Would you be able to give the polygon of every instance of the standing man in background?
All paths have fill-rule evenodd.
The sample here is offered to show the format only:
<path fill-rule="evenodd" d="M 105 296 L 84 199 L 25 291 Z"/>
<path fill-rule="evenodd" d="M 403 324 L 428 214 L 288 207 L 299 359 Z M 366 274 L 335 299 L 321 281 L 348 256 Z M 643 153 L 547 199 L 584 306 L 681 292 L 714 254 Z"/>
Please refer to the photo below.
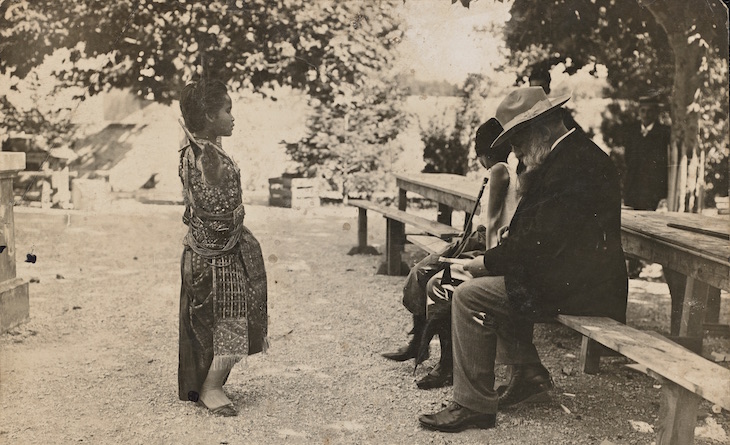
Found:
<path fill-rule="evenodd" d="M 624 183 L 624 204 L 636 210 L 656 210 L 659 202 L 667 197 L 667 177 L 668 153 L 671 132 L 670 127 L 662 124 L 658 121 L 659 111 L 658 101 L 652 97 L 640 97 L 639 102 L 639 121 L 634 124 L 628 132 L 625 146 L 625 153 L 626 175 Z"/>

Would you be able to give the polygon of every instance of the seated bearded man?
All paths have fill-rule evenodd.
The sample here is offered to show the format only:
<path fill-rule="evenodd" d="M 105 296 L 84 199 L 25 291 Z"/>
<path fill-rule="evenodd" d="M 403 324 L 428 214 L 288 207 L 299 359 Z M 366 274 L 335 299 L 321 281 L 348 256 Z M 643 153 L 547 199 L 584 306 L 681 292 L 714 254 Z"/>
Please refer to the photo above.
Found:
<path fill-rule="evenodd" d="M 571 96 L 549 100 L 541 87 L 519 88 L 508 95 L 499 106 L 496 115 L 504 129 L 494 144 L 509 141 L 515 154 L 527 167 L 520 180 L 521 200 L 511 221 L 508 233 L 500 245 L 488 250 L 465 267 L 475 278 L 456 287 L 452 303 L 452 327 L 454 370 L 453 400 L 443 411 L 419 417 L 419 422 L 426 428 L 448 432 L 461 431 L 468 428 L 494 428 L 497 410 L 532 401 L 547 400 L 552 384 L 548 370 L 542 365 L 533 341 L 533 326 L 535 322 L 548 320 L 558 314 L 605 316 L 625 322 L 628 283 L 620 239 L 620 216 L 621 198 L 617 172 L 609 157 L 582 133 L 567 129 L 557 111 Z M 495 391 L 495 361 L 511 366 L 511 376 L 507 385 Z"/>

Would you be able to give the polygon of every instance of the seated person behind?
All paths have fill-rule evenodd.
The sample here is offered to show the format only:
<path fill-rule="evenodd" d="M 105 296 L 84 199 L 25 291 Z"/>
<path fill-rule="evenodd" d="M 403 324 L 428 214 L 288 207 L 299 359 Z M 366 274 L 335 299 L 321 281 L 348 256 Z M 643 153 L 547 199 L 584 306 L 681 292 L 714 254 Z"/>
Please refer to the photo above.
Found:
<path fill-rule="evenodd" d="M 451 334 L 451 298 L 456 287 L 471 278 L 471 274 L 458 264 L 449 264 L 448 268 L 434 275 L 427 283 L 426 332 L 420 345 L 421 351 L 427 349 L 433 332 L 438 333 L 441 347 L 441 356 L 438 364 L 422 379 L 417 383 L 419 388 L 426 389 L 445 386 L 453 382 L 453 364 Z M 510 158 L 512 162 L 506 162 L 512 150 L 508 143 L 484 151 L 479 157 L 480 163 L 490 172 L 488 184 L 489 188 L 486 203 L 482 202 L 482 220 L 486 225 L 484 251 L 478 252 L 479 256 L 485 251 L 497 246 L 500 232 L 507 228 L 518 204 L 518 191 L 519 187 L 517 169 L 518 160 L 514 156 Z M 426 355 L 422 351 L 415 362 Z"/>
<path fill-rule="evenodd" d="M 496 137 L 503 129 L 496 119 L 492 118 L 478 129 L 475 140 L 475 150 L 480 163 L 486 168 L 491 168 L 491 177 L 489 182 L 488 203 L 482 206 L 487 216 L 482 218 L 489 228 L 481 226 L 465 240 L 462 246 L 458 246 L 461 252 L 458 256 L 462 258 L 472 258 L 483 253 L 489 247 L 496 245 L 497 230 L 508 222 L 517 204 L 516 187 L 517 189 L 516 166 L 505 163 L 510 151 L 508 146 L 501 146 L 493 149 L 489 148 Z M 438 257 L 455 253 L 456 243 L 451 243 L 444 251 L 429 255 L 412 268 L 404 286 L 403 304 L 413 315 L 413 337 L 407 346 L 401 348 L 396 352 L 382 354 L 386 358 L 397 361 L 404 361 L 417 356 L 419 349 L 427 348 L 433 334 L 438 332 L 441 345 L 441 359 L 438 366 L 428 375 L 416 383 L 420 388 L 425 389 L 444 386 L 451 383 L 451 348 L 449 320 L 443 320 L 444 315 L 433 318 L 429 324 L 429 331 L 426 335 L 426 286 L 429 280 L 444 268 Z M 459 277 L 456 267 L 453 276 Z"/>

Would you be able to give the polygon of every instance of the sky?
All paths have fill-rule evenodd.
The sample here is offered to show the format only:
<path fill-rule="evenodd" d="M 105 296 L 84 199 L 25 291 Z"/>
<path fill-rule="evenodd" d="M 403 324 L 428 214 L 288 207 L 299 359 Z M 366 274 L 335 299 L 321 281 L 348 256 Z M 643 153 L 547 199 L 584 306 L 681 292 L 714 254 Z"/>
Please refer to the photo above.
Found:
<path fill-rule="evenodd" d="M 404 68 L 414 70 L 416 78 L 420 80 L 445 80 L 457 84 L 463 81 L 469 73 L 477 73 L 490 74 L 499 62 L 499 48 L 504 48 L 504 43 L 501 35 L 491 35 L 486 32 L 476 32 L 474 27 L 484 27 L 490 23 L 503 24 L 510 18 L 509 11 L 512 1 L 503 3 L 495 0 L 480 0 L 472 3 L 469 9 L 463 7 L 459 2 L 453 4 L 448 0 L 407 0 L 401 8 L 406 25 L 406 31 L 400 48 L 401 54 L 400 58 Z"/>

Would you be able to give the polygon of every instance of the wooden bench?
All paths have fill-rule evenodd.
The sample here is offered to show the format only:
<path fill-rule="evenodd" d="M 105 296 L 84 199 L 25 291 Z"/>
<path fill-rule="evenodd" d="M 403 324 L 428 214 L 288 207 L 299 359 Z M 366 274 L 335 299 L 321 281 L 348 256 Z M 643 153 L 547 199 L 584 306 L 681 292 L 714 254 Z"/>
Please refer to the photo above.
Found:
<path fill-rule="evenodd" d="M 425 235 L 411 234 L 406 236 L 406 240 L 412 244 L 417 246 L 423 250 L 431 254 L 444 251 L 445 249 L 450 243 L 438 237 L 430 235 Z"/>
<path fill-rule="evenodd" d="M 657 445 L 692 443 L 697 409 L 701 397 L 730 410 L 730 371 L 653 332 L 640 331 L 607 318 L 562 316 L 552 319 L 584 335 L 581 347 L 581 366 L 584 372 L 597 373 L 600 355 L 622 355 L 637 363 L 632 368 L 641 370 L 662 382 L 662 396 Z M 698 237 L 668 226 L 668 222 L 707 228 L 727 234 L 727 219 L 712 218 L 702 215 L 648 212 L 622 210 L 622 244 L 626 252 L 652 262 L 661 263 L 665 270 L 672 270 L 688 278 L 681 286 L 684 298 L 677 298 L 671 287 L 673 307 L 672 334 L 681 336 L 676 340 L 690 346 L 698 336 L 701 343 L 708 286 L 730 290 L 730 259 L 729 245 L 709 238 Z M 415 193 L 439 203 L 439 222 L 450 224 L 451 210 L 470 212 L 476 199 L 473 188 L 462 176 L 440 174 L 395 174 L 399 191 L 399 209 L 406 209 L 406 192 Z M 428 237 L 417 237 L 410 235 L 409 240 L 431 252 L 437 251 L 440 247 Z M 675 298 L 679 303 L 675 311 Z"/>
<path fill-rule="evenodd" d="M 597 371 L 600 355 L 596 354 L 602 345 L 634 361 L 636 365 L 629 365 L 632 369 L 639 370 L 658 380 L 662 386 L 662 393 L 657 430 L 657 445 L 677 445 L 692 444 L 699 402 L 703 398 L 725 409 L 730 411 L 730 371 L 653 332 L 643 331 L 627 326 L 609 318 L 559 315 L 557 321 L 583 335 L 581 350 L 581 365 L 586 372 L 593 373 Z"/>
<path fill-rule="evenodd" d="M 392 207 L 382 205 L 365 200 L 349 200 L 348 205 L 358 207 L 358 246 L 352 249 L 349 253 L 370 253 L 372 248 L 367 246 L 367 212 L 372 211 L 382 214 L 386 221 L 386 250 L 385 273 L 389 275 L 402 275 L 408 273 L 408 268 L 402 266 L 401 255 L 406 239 L 405 226 L 407 224 L 440 239 L 449 239 L 461 232 L 452 226 L 429 220 Z"/>
<path fill-rule="evenodd" d="M 642 331 L 620 323 L 610 318 L 560 315 L 554 320 L 583 335 L 580 354 L 580 366 L 583 372 L 593 374 L 598 373 L 601 356 L 624 356 L 637 363 L 627 366 L 655 378 L 662 384 L 662 395 L 660 403 L 659 420 L 656 428 L 658 445 L 682 445 L 692 443 L 699 402 L 703 398 L 725 409 L 730 410 L 730 370 L 709 361 L 680 345 L 652 331 Z M 408 235 L 406 239 L 430 253 L 442 250 L 448 243 L 436 237 L 427 235 Z"/>

